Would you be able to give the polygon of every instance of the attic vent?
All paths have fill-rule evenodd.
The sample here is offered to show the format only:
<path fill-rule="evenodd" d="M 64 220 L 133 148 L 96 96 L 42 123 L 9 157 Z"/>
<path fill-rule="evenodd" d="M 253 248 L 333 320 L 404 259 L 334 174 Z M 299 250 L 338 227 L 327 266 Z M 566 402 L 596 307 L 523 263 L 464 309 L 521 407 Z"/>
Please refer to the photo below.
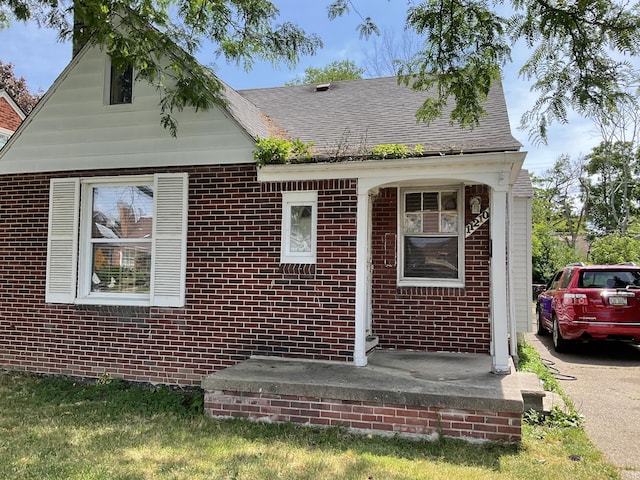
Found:
<path fill-rule="evenodd" d="M 317 84 L 315 90 L 318 91 L 325 91 L 329 90 L 331 84 L 329 83 L 327 83 Z"/>

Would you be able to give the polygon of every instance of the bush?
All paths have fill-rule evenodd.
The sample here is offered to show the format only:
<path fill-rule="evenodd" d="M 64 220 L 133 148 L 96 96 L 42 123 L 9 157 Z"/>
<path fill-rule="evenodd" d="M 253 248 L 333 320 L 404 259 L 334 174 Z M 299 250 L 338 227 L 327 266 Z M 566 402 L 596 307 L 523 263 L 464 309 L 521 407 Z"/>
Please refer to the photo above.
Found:
<path fill-rule="evenodd" d="M 599 238 L 593 242 L 589 255 L 590 261 L 595 264 L 615 264 L 627 262 L 632 262 L 637 263 L 640 259 L 640 241 L 628 236 L 621 236 L 618 234 L 613 234 Z"/>

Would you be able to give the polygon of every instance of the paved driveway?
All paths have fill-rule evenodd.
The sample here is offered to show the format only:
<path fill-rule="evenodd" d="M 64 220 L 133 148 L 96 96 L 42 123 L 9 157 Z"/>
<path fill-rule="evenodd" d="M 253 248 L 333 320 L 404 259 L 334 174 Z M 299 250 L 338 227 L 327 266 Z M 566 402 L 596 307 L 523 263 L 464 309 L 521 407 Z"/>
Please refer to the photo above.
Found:
<path fill-rule="evenodd" d="M 561 387 L 570 397 L 578 409 L 585 417 L 585 429 L 590 439 L 621 471 L 622 478 L 626 480 L 640 480 L 640 349 L 628 344 L 616 343 L 584 344 L 574 346 L 569 353 L 559 354 L 554 351 L 550 336 L 540 337 L 531 333 L 526 336 L 527 341 L 535 347 L 543 359 L 555 363 L 551 366 L 558 369 Z"/>

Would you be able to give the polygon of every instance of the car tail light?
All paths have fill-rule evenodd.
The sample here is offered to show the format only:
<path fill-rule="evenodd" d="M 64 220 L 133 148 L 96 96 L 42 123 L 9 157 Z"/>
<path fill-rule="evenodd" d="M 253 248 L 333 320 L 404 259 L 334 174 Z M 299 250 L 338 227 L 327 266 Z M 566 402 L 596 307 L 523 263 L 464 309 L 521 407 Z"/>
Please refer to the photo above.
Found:
<path fill-rule="evenodd" d="M 563 303 L 566 305 L 588 305 L 588 296 L 584 293 L 565 293 L 563 297 Z"/>

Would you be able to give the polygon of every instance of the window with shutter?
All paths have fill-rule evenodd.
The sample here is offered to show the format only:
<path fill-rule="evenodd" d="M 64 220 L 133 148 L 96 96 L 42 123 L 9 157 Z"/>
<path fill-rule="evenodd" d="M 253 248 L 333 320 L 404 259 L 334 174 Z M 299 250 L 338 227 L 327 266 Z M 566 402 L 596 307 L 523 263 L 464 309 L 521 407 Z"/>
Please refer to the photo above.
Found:
<path fill-rule="evenodd" d="M 184 305 L 186 257 L 187 201 L 188 178 L 186 174 L 158 174 L 149 176 L 84 178 L 52 181 L 49 248 L 47 270 L 47 300 L 56 303 L 73 303 L 88 304 L 180 306 Z M 60 264 L 68 260 L 61 252 L 78 259 L 77 268 L 64 270 Z M 65 285 L 67 296 L 53 295 L 58 283 Z M 74 244 L 67 248 L 70 240 L 56 235 L 59 230 L 76 239 Z M 75 187 L 75 195 L 70 192 L 72 183 Z M 65 241 L 64 246 L 57 246 L 60 241 Z"/>

